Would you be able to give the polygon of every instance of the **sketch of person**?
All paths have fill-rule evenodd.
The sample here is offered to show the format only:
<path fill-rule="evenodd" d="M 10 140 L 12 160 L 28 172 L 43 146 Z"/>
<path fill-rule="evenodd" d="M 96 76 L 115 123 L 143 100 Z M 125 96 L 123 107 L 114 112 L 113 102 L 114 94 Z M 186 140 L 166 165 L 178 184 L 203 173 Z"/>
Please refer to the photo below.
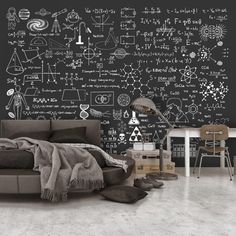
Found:
<path fill-rule="evenodd" d="M 16 13 L 16 9 L 14 7 L 10 7 L 8 10 L 7 15 L 6 13 L 6 17 L 8 20 L 8 30 L 15 30 L 16 24 L 17 23 L 21 22 L 20 21 Z"/>
<path fill-rule="evenodd" d="M 182 110 L 182 103 L 180 99 L 178 98 L 172 98 L 168 99 L 166 104 L 167 108 L 168 109 L 164 112 L 164 116 L 170 121 L 179 122 L 185 122 L 183 123 L 189 122 L 188 118 L 187 117 Z"/>
<path fill-rule="evenodd" d="M 15 92 L 12 95 L 6 107 L 5 107 L 8 111 L 13 103 L 13 109 L 15 117 L 16 120 L 20 120 L 21 118 L 22 111 L 23 107 L 23 103 L 24 105 L 26 110 L 29 110 L 29 106 L 27 104 L 25 97 L 23 93 L 21 93 L 21 89 L 19 85 L 18 84 L 15 88 Z"/>

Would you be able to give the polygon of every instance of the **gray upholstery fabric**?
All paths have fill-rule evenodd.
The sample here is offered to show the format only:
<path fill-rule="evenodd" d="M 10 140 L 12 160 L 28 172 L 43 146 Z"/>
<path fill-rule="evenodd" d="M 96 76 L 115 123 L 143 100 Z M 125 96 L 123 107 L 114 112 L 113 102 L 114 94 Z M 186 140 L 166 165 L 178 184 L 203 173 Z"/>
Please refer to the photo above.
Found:
<path fill-rule="evenodd" d="M 40 131 L 50 131 L 50 120 L 2 120 L 1 123 L 1 137 L 10 138 L 8 137 L 12 136 L 17 133 L 22 132 L 30 132 L 35 131 L 33 132 Z"/>
<path fill-rule="evenodd" d="M 18 170 L 10 169 L 0 169 L 0 193 L 40 193 L 40 176 L 38 172 L 32 170 L 24 169 L 16 169 Z M 131 175 L 134 165 L 134 161 L 132 158 L 115 155 L 114 158 L 127 160 L 128 167 L 127 174 L 122 168 L 116 167 L 106 167 L 102 168 L 104 179 L 105 185 L 110 185 L 119 184 Z"/>

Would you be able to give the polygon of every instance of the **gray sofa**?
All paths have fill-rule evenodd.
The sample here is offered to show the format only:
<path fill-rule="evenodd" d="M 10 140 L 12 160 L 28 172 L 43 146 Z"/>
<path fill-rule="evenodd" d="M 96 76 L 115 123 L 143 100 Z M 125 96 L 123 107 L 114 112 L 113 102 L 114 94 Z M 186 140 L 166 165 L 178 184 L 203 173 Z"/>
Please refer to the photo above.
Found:
<path fill-rule="evenodd" d="M 57 130 L 69 128 L 82 127 L 86 127 L 86 136 L 89 142 L 95 145 L 100 146 L 100 121 L 96 120 L 1 120 L 1 136 L 6 138 L 10 137 L 16 133 L 20 132 Z M 39 172 L 34 171 L 30 169 L 0 169 L 0 193 L 40 193 L 40 179 Z M 112 155 L 114 158 L 126 160 L 129 167 L 127 172 L 120 168 L 116 167 L 110 167 L 106 166 L 102 167 L 104 177 L 104 181 L 106 185 L 119 184 L 131 175 L 134 164 L 134 160 L 128 157 L 115 155 Z"/>

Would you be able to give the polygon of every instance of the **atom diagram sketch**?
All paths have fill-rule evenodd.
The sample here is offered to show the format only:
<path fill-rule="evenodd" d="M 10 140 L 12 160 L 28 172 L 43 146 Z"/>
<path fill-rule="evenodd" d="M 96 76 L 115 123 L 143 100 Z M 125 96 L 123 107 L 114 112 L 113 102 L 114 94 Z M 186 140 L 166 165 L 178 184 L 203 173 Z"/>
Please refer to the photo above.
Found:
<path fill-rule="evenodd" d="M 197 76 L 195 72 L 196 72 L 197 67 L 193 67 L 191 68 L 188 64 L 184 69 L 180 69 L 179 71 L 181 75 L 182 75 L 180 80 L 183 82 L 184 81 L 189 84 L 191 83 L 192 79 L 197 79 Z"/>
<path fill-rule="evenodd" d="M 210 96 L 216 101 L 221 100 L 219 99 L 224 99 L 224 98 L 228 92 L 229 91 L 228 86 L 226 86 L 225 87 L 224 82 L 220 82 L 219 86 L 217 88 L 213 83 L 213 81 L 208 82 L 210 83 L 204 82 L 200 84 L 200 88 L 204 90 L 199 93 L 202 94 L 203 98 L 202 101 L 206 101 L 206 99 Z"/>
<path fill-rule="evenodd" d="M 197 53 L 193 52 L 192 51 L 189 55 L 191 59 L 192 57 L 192 59 L 196 57 L 199 59 L 196 61 L 201 61 L 203 62 L 208 61 L 212 61 L 218 65 L 218 66 L 222 66 L 223 64 L 224 63 L 220 60 L 217 60 L 213 58 L 212 53 L 214 49 L 218 47 L 222 47 L 223 46 L 223 42 L 222 41 L 218 41 L 216 45 L 215 45 L 211 48 L 204 46 L 204 45 L 198 49 Z"/>

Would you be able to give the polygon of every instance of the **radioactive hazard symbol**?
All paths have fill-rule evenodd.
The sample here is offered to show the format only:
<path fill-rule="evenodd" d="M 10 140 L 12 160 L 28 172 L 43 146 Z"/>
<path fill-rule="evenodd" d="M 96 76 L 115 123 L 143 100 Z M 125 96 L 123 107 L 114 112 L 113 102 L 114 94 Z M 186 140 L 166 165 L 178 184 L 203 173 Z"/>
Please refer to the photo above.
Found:
<path fill-rule="evenodd" d="M 142 135 L 138 127 L 135 127 L 129 139 L 129 141 L 138 142 L 142 141 Z"/>

